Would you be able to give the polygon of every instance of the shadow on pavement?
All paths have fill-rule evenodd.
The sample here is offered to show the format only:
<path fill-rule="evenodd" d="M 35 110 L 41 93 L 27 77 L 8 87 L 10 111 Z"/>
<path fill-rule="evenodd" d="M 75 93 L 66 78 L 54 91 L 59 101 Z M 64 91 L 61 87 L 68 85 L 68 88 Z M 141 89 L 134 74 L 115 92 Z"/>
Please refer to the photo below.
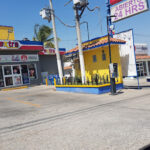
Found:
<path fill-rule="evenodd" d="M 150 86 L 148 85 L 146 86 L 138 86 L 140 87 L 136 86 L 124 86 L 124 89 L 139 89 L 146 88 L 150 88 Z"/>
<path fill-rule="evenodd" d="M 140 149 L 138 150 L 150 150 L 150 144 L 148 145 L 147 145 Z"/>

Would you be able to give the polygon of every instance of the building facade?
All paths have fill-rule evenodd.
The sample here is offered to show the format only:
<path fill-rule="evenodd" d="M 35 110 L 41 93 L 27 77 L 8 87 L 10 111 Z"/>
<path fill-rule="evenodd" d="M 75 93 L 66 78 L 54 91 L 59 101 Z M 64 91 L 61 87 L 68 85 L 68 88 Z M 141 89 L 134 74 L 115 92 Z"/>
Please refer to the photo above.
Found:
<path fill-rule="evenodd" d="M 39 42 L 27 41 L 0 41 L 0 88 L 14 87 L 16 86 L 27 85 L 40 84 L 41 80 L 39 56 L 38 52 L 39 53 L 43 48 L 43 43 Z"/>
<path fill-rule="evenodd" d="M 15 41 L 14 32 L 14 28 L 10 26 L 0 26 L 0 89 L 4 88 L 11 87 L 26 85 L 33 85 L 38 84 L 45 83 L 45 78 L 49 78 L 49 76 L 55 76 L 59 77 L 58 73 L 55 49 L 51 48 L 47 49 L 45 49 L 42 42 L 33 41 L 29 41 L 26 37 L 23 41 Z M 65 52 L 65 49 L 60 49 L 60 53 L 61 57 Z"/>
<path fill-rule="evenodd" d="M 14 28 L 10 26 L 1 26 L 0 24 L 0 40 L 15 40 L 14 33 Z"/>
<path fill-rule="evenodd" d="M 98 76 L 100 83 L 100 80 L 104 80 L 108 82 L 109 82 L 110 78 L 109 73 L 109 66 L 110 62 L 109 55 L 108 41 L 107 37 L 103 37 L 101 38 L 97 38 L 83 43 L 83 49 L 85 68 L 86 76 L 86 80 L 90 82 L 92 82 L 93 78 L 96 76 Z M 119 44 L 123 44 L 126 42 L 122 40 L 112 39 L 111 40 L 111 53 L 112 63 L 113 63 L 117 64 L 118 76 L 116 79 L 116 82 L 119 83 L 123 83 L 122 78 L 122 72 L 120 60 L 119 48 Z M 79 58 L 74 60 L 75 72 L 75 76 L 80 78 L 81 77 L 81 73 L 80 68 Z M 78 53 L 78 47 L 66 52 L 66 55 L 77 53 Z"/>
<path fill-rule="evenodd" d="M 136 61 L 137 69 L 137 73 L 139 77 L 143 77 L 150 76 L 150 58 L 149 54 L 148 45 L 144 43 L 137 43 L 139 44 L 135 44 Z"/>

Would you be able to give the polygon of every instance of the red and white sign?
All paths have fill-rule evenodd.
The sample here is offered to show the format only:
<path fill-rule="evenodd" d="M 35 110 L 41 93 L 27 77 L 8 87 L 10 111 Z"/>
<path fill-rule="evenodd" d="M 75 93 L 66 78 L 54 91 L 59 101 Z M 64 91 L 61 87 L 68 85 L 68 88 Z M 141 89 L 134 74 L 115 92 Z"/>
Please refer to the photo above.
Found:
<path fill-rule="evenodd" d="M 110 4 L 113 5 L 120 2 L 121 1 L 123 0 L 110 0 Z"/>
<path fill-rule="evenodd" d="M 19 49 L 20 48 L 20 44 L 19 41 L 0 41 L 0 49 Z"/>
<path fill-rule="evenodd" d="M 41 55 L 55 55 L 56 53 L 54 48 L 48 48 L 50 49 L 45 49 L 42 51 L 38 53 Z M 62 56 L 65 52 L 64 48 L 63 50 L 60 49 L 59 51 Z"/>
<path fill-rule="evenodd" d="M 112 7 L 111 8 L 111 15 L 115 15 L 117 17 L 112 17 L 112 22 L 114 22 L 127 18 L 140 13 L 144 12 L 148 10 L 148 4 L 147 0 L 127 0 L 125 1 L 120 3 Z"/>
<path fill-rule="evenodd" d="M 39 61 L 39 56 L 37 55 L 0 55 L 0 63 L 15 62 L 28 62 Z"/>

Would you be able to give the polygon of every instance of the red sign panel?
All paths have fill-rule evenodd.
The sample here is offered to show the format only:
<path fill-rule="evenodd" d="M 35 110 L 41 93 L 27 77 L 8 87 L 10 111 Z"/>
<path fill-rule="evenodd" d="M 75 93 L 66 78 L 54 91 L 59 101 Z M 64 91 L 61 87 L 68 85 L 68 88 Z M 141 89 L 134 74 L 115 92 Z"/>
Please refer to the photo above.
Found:
<path fill-rule="evenodd" d="M 110 0 L 110 4 L 113 5 L 120 2 L 121 1 L 123 0 Z"/>

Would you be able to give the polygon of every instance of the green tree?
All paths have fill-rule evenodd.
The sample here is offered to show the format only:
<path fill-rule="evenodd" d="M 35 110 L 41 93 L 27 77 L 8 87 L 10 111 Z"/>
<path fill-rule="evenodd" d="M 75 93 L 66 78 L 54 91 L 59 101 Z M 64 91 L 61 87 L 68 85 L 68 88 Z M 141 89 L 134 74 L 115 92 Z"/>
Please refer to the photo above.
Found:
<path fill-rule="evenodd" d="M 48 27 L 49 26 L 43 25 L 35 24 L 34 29 L 34 34 L 33 41 L 38 41 L 43 42 L 45 47 L 50 47 L 54 48 L 54 44 L 53 41 L 54 43 L 54 38 L 52 36 L 52 31 L 53 33 L 52 28 Z"/>

